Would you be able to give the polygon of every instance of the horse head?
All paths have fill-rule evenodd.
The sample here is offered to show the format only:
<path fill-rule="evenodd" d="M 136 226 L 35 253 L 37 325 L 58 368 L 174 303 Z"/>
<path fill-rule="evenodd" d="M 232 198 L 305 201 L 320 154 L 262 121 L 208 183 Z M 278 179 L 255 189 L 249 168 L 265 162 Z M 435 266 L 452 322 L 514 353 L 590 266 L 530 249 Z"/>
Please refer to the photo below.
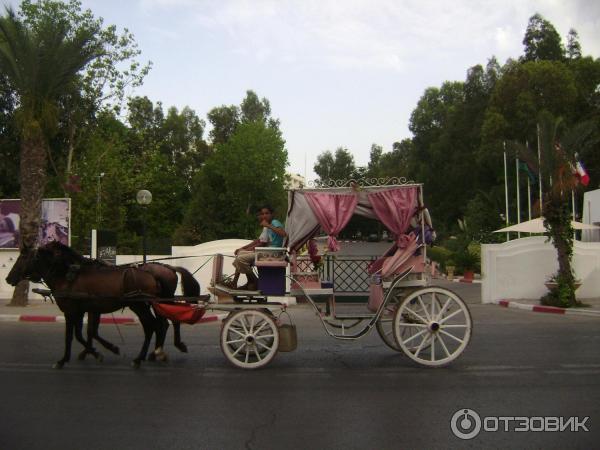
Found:
<path fill-rule="evenodd" d="M 49 283 L 49 278 L 62 277 L 66 275 L 72 265 L 77 263 L 81 257 L 74 251 L 60 242 L 53 241 L 36 249 L 28 250 L 24 250 L 20 255 L 7 276 L 6 281 L 13 286 L 23 279 L 28 279 L 34 282 L 40 282 L 43 280 Z"/>
<path fill-rule="evenodd" d="M 12 286 L 16 286 L 21 281 L 25 279 L 29 279 L 36 282 L 40 281 L 42 277 L 37 268 L 38 264 L 36 263 L 38 249 L 29 249 L 21 252 L 6 278 L 6 282 Z"/>

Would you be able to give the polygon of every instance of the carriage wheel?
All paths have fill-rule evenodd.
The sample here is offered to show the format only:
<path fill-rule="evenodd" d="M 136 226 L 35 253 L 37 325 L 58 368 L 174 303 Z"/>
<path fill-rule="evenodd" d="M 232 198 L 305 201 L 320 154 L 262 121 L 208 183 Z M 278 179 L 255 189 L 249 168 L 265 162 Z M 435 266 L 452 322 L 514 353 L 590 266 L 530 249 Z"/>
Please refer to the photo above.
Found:
<path fill-rule="evenodd" d="M 393 323 L 394 335 L 397 344 L 407 356 L 418 363 L 429 366 L 443 366 L 454 360 L 464 351 L 470 340 L 472 329 L 472 322 L 469 310 L 461 298 L 453 292 L 443 288 L 435 287 L 428 287 L 411 292 L 402 302 L 395 314 Z"/>
<path fill-rule="evenodd" d="M 395 314 L 403 298 L 407 294 L 405 290 L 395 289 L 395 291 L 391 294 L 392 296 L 385 306 L 381 316 L 376 325 L 377 332 L 386 345 L 392 349 L 399 352 L 403 351 L 396 341 L 394 334 L 394 325 L 393 325 Z M 402 331 L 402 337 L 405 340 L 418 332 L 417 329 L 410 327 L 404 327 Z M 421 305 L 417 302 L 416 298 L 411 301 L 412 307 L 417 312 L 422 311 Z M 414 344 L 412 347 L 417 348 Z"/>
<path fill-rule="evenodd" d="M 277 352 L 279 344 L 279 331 L 272 317 L 264 312 L 256 310 L 241 310 L 231 315 L 224 323 L 221 333 L 221 349 L 229 361 L 235 366 L 246 369 L 255 369 L 267 365 L 274 357 Z"/>
<path fill-rule="evenodd" d="M 376 324 L 376 328 L 379 335 L 385 344 L 392 349 L 401 353 L 402 350 L 395 340 L 394 335 L 393 322 L 394 314 L 397 309 L 402 297 L 402 292 L 399 290 L 395 290 L 384 308 L 382 314 Z"/>

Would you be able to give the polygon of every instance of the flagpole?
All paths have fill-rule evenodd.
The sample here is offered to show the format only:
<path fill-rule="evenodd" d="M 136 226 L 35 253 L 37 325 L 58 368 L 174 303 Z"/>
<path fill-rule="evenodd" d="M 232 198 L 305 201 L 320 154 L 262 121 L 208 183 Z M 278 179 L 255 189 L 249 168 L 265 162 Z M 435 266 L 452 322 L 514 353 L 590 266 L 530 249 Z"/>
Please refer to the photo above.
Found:
<path fill-rule="evenodd" d="M 542 190 L 541 157 L 541 153 L 540 132 L 540 128 L 538 123 L 537 125 L 537 143 L 538 151 L 539 183 L 539 195 L 540 213 L 540 217 L 544 216 L 543 215 L 543 205 Z"/>
<path fill-rule="evenodd" d="M 532 211 L 531 210 L 531 180 L 528 171 L 527 181 L 527 185 L 528 203 L 528 220 L 532 219 L 531 215 Z M 526 141 L 526 148 L 529 149 L 528 145 L 528 141 Z"/>
<path fill-rule="evenodd" d="M 504 167 L 505 189 L 505 212 L 506 226 L 509 226 L 509 217 L 508 196 L 508 192 L 507 169 L 506 148 L 506 144 L 507 143 L 503 142 L 504 152 Z M 508 241 L 510 240 L 509 236 L 509 232 L 506 232 L 506 240 Z"/>
<path fill-rule="evenodd" d="M 517 156 L 516 158 L 516 178 L 517 200 L 517 223 L 521 223 L 520 198 L 520 194 L 519 175 L 519 160 Z M 518 238 L 521 238 L 520 234 L 522 233 L 518 232 Z"/>

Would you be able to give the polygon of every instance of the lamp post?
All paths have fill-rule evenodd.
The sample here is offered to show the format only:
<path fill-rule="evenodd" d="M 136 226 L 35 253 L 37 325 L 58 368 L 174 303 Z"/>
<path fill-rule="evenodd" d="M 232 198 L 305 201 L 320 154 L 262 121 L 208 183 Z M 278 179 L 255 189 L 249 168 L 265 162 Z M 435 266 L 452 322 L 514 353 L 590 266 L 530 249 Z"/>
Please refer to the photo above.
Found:
<path fill-rule="evenodd" d="M 96 224 L 97 229 L 100 229 L 101 215 L 101 181 L 105 174 L 104 171 L 97 176 L 98 180 L 97 185 L 97 218 L 96 216 L 97 222 L 97 226 Z"/>
<path fill-rule="evenodd" d="M 146 235 L 145 212 L 145 207 L 151 203 L 152 199 L 152 195 L 150 191 L 146 190 L 138 190 L 136 197 L 137 203 L 142 206 L 142 227 L 143 249 L 143 263 L 146 263 L 146 259 L 147 254 L 146 247 Z"/>

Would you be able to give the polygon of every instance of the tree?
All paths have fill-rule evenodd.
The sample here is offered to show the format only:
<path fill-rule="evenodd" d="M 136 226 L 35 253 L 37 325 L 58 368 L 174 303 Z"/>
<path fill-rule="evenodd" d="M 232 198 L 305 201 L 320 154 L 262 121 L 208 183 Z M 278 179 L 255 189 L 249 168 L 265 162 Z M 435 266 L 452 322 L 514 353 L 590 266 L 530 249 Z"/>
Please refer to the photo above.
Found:
<path fill-rule="evenodd" d="M 287 154 L 281 134 L 278 130 L 269 127 L 260 121 L 238 124 L 235 132 L 226 143 L 220 144 L 194 179 L 193 195 L 182 225 L 176 232 L 176 241 L 181 244 L 189 244 L 225 238 L 252 238 L 256 235 L 257 224 L 255 214 L 256 209 L 263 204 L 270 204 L 280 214 L 284 211 L 285 201 L 284 185 Z"/>
<path fill-rule="evenodd" d="M 78 75 L 83 68 L 103 53 L 102 43 L 97 39 L 97 30 L 81 30 L 71 36 L 65 23 L 45 17 L 34 27 L 23 22 L 12 9 L 7 8 L 6 15 L 0 18 L 0 69 L 7 78 L 20 101 L 16 113 L 21 140 L 20 166 L 21 204 L 20 232 L 22 252 L 28 252 L 36 246 L 41 214 L 41 205 L 46 179 L 47 157 L 49 137 L 55 132 L 58 124 L 58 107 L 61 96 L 69 92 Z M 22 305 L 28 302 L 21 283 L 15 290 L 12 303 Z"/>
<path fill-rule="evenodd" d="M 581 46 L 579 42 L 579 35 L 575 29 L 571 28 L 568 33 L 567 42 L 566 54 L 568 59 L 572 60 L 581 58 L 582 55 Z"/>
<path fill-rule="evenodd" d="M 582 123 L 570 129 L 566 128 L 561 118 L 556 118 L 549 113 L 545 111 L 540 114 L 539 121 L 539 133 L 541 161 L 539 165 L 537 155 L 523 145 L 514 144 L 522 158 L 536 171 L 540 171 L 543 190 L 543 203 L 544 225 L 557 252 L 558 271 L 554 278 L 557 283 L 558 287 L 542 298 L 542 303 L 555 306 L 568 307 L 575 306 L 579 304 L 575 296 L 575 279 L 572 267 L 573 239 L 573 229 L 571 223 L 572 216 L 569 204 L 572 192 L 578 187 L 578 179 L 574 170 L 576 152 L 587 145 L 593 124 Z"/>
<path fill-rule="evenodd" d="M 328 150 L 319 154 L 313 169 L 318 176 L 321 182 L 326 183 L 330 181 L 341 180 L 348 180 L 356 169 L 353 155 L 346 149 L 340 146 L 335 152 L 335 154 Z"/>
<path fill-rule="evenodd" d="M 564 48 L 562 44 L 560 36 L 553 25 L 542 17 L 539 13 L 535 13 L 529 20 L 523 41 L 525 48 L 525 53 L 523 57 L 523 61 L 531 61 L 550 60 L 559 61 L 564 59 Z"/>

